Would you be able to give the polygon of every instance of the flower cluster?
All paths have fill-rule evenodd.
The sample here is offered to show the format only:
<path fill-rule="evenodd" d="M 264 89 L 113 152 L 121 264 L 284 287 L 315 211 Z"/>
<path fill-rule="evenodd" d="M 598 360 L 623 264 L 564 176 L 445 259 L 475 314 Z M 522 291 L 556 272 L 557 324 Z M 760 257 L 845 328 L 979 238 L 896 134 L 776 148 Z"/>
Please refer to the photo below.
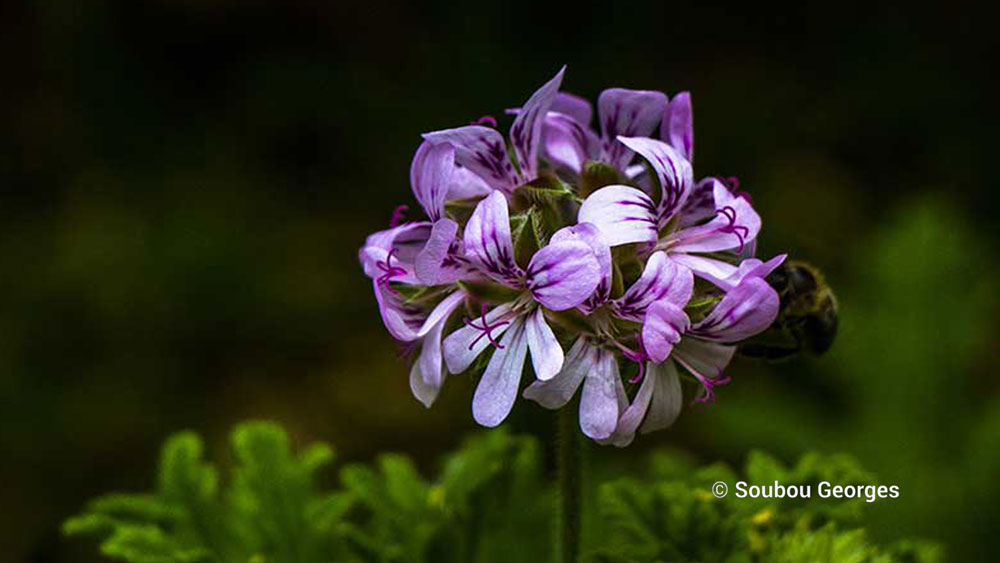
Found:
<path fill-rule="evenodd" d="M 579 415 L 581 431 L 597 442 L 626 446 L 636 434 L 670 426 L 682 405 L 682 376 L 699 384 L 698 401 L 712 400 L 715 387 L 730 381 L 722 375 L 739 342 L 768 328 L 778 313 L 779 297 L 763 279 L 785 259 L 783 254 L 765 262 L 753 257 L 761 220 L 735 179 L 694 179 L 691 101 L 686 91 L 670 99 L 661 92 L 614 88 L 602 91 L 597 104 L 598 131 L 591 129 L 592 107 L 586 100 L 560 91 L 564 68 L 517 109 L 506 139 L 490 116 L 469 125 L 425 134 L 410 166 L 411 187 L 428 219 L 401 223 L 403 207 L 394 214 L 390 228 L 369 236 L 359 254 L 387 330 L 415 356 L 410 373 L 411 391 L 429 407 L 449 374 L 482 372 L 472 403 L 475 421 L 490 427 L 500 424 L 514 407 L 529 355 L 532 379 L 522 396 L 554 410 L 568 404 L 580 388 Z"/>

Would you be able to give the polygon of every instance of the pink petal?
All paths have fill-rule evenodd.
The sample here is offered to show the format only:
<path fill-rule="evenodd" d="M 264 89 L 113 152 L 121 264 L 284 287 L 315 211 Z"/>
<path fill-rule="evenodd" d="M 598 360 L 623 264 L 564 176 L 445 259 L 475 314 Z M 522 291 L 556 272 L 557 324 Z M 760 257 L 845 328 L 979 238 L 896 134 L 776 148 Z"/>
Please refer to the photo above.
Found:
<path fill-rule="evenodd" d="M 450 186 L 452 173 L 455 168 L 455 151 L 451 144 L 445 143 L 435 144 L 425 140 L 418 149 L 411 164 L 410 173 L 411 186 L 416 198 L 432 221 L 440 219 L 444 212 L 444 206 Z"/>
<path fill-rule="evenodd" d="M 473 417 L 482 426 L 494 427 L 500 424 L 509 413 L 515 401 L 527 350 L 527 345 L 523 318 L 519 318 L 513 322 L 509 331 L 505 332 L 500 343 L 503 347 L 495 351 L 476 389 L 473 399 Z"/>
<path fill-rule="evenodd" d="M 690 92 L 680 92 L 670 101 L 668 109 L 663 115 L 663 121 L 661 129 L 662 136 L 689 161 L 693 161 L 693 122 Z"/>
<path fill-rule="evenodd" d="M 468 257 L 484 270 L 486 274 L 500 282 L 513 286 L 523 274 L 514 261 L 507 201 L 504 195 L 498 191 L 494 191 L 478 204 L 466 225 L 464 233 L 464 246 Z"/>
<path fill-rule="evenodd" d="M 657 241 L 657 231 L 655 206 L 649 197 L 637 189 L 622 185 L 612 185 L 600 189 L 588 196 L 581 206 L 578 215 L 578 223 L 592 223 L 599 229 L 606 243 L 612 247 L 625 244 L 642 242 L 651 243 Z"/>
<path fill-rule="evenodd" d="M 543 121 L 553 103 L 562 81 L 565 70 L 565 65 L 555 76 L 536 91 L 521 108 L 511 127 L 510 137 L 514 152 L 519 162 L 523 181 L 528 182 L 536 177 L 539 147 L 541 143 Z"/>
<path fill-rule="evenodd" d="M 526 322 L 526 337 L 531 356 L 533 367 L 538 380 L 551 380 L 562 368 L 564 360 L 564 353 L 552 330 L 546 323 L 542 309 L 538 308 L 534 313 L 530 314 Z"/>
<path fill-rule="evenodd" d="M 692 273 L 688 268 L 672 260 L 662 250 L 652 254 L 647 261 L 642 276 L 625 293 L 622 297 L 614 300 L 616 316 L 636 321 L 641 323 L 649 305 L 656 301 L 665 300 L 682 308 L 690 300 L 694 282 Z"/>
<path fill-rule="evenodd" d="M 423 134 L 424 139 L 434 144 L 449 143 L 454 147 L 456 162 L 479 176 L 494 189 L 510 192 L 520 184 L 507 152 L 505 140 L 501 134 L 494 129 L 477 125 L 472 125 Z"/>
<path fill-rule="evenodd" d="M 632 137 L 646 137 L 651 135 L 660 123 L 668 104 L 668 99 L 662 92 L 611 88 L 602 92 L 598 101 L 598 110 L 603 139 L 605 144 L 604 148 L 608 163 L 620 170 L 624 170 L 633 158 L 633 152 L 615 141 L 619 136 Z"/>
<path fill-rule="evenodd" d="M 661 199 L 657 206 L 657 214 L 660 226 L 664 225 L 684 204 L 693 187 L 693 172 L 690 164 L 682 155 L 669 145 L 661 141 L 643 137 L 624 137 L 617 137 L 620 142 L 637 153 L 649 162 L 656 175 L 661 187 L 662 195 Z"/>
<path fill-rule="evenodd" d="M 651 360 L 656 363 L 663 362 L 670 354 L 674 345 L 680 341 L 681 337 L 688 329 L 690 325 L 689 319 L 681 307 L 666 301 L 658 301 L 649 306 L 643 323 L 641 335 L 645 349 Z"/>
<path fill-rule="evenodd" d="M 579 305 L 593 293 L 600 281 L 600 267 L 591 247 L 585 243 L 577 241 L 564 241 L 548 245 L 535 253 L 528 266 L 526 274 L 528 288 L 535 300 L 553 311 L 565 310 Z"/>
<path fill-rule="evenodd" d="M 562 407 L 570 400 L 587 374 L 594 369 L 594 365 L 597 359 L 597 349 L 583 337 L 579 337 L 567 354 L 561 370 L 556 376 L 546 381 L 536 380 L 524 390 L 523 396 L 538 403 L 547 409 L 554 409 Z"/>
<path fill-rule="evenodd" d="M 765 330 L 775 321 L 779 307 L 779 298 L 775 290 L 759 277 L 751 277 L 745 279 L 727 293 L 708 316 L 693 327 L 692 334 L 704 339 L 727 343 L 740 341 Z"/>

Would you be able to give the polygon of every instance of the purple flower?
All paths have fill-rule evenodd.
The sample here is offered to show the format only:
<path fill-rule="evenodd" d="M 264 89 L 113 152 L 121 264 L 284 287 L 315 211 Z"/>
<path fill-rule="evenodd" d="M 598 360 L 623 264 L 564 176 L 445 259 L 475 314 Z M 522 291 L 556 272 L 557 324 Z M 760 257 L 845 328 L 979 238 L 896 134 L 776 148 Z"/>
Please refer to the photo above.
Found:
<path fill-rule="evenodd" d="M 449 335 L 444 342 L 445 362 L 452 373 L 463 373 L 490 344 L 496 348 L 479 383 L 473 401 L 474 419 L 486 426 L 496 426 L 507 416 L 515 400 L 526 354 L 529 350 L 537 379 L 551 379 L 562 367 L 564 356 L 557 339 L 546 321 L 542 306 L 555 312 L 576 307 L 593 293 L 598 283 L 600 268 L 590 246 L 580 241 L 568 240 L 553 242 L 536 252 L 524 270 L 514 261 L 507 202 L 501 192 L 493 192 L 477 205 L 465 228 L 464 243 L 467 258 L 487 276 L 499 283 L 521 292 L 512 301 L 498 305 L 489 311 L 484 308 L 478 320 L 466 319 L 466 326 Z"/>
<path fill-rule="evenodd" d="M 562 370 L 552 379 L 535 382 L 525 390 L 524 396 L 549 408 L 559 408 L 566 404 L 583 382 L 583 391 L 580 409 L 580 426 L 586 435 L 596 440 L 608 439 L 615 430 L 618 416 L 626 404 L 620 400 L 624 395 L 616 361 L 613 369 L 602 364 L 617 351 L 622 351 L 627 358 L 638 362 L 643 370 L 651 357 L 656 364 L 665 360 L 690 324 L 683 307 L 690 301 L 693 288 L 693 276 L 687 268 L 668 259 L 662 251 L 651 255 L 640 278 L 619 298 L 597 302 L 591 311 L 596 318 L 593 332 L 577 339 Z M 641 333 L 635 338 L 639 351 L 630 350 L 612 328 L 615 320 L 641 324 Z M 585 223 L 574 228 L 590 227 Z"/>
<path fill-rule="evenodd" d="M 535 92 L 522 107 L 512 125 L 509 136 L 513 154 L 509 157 L 505 140 L 501 134 L 494 129 L 480 125 L 471 125 L 423 134 L 426 140 L 433 144 L 447 143 L 453 146 L 455 162 L 479 176 L 488 185 L 509 195 L 519 186 L 538 178 L 538 155 L 541 142 L 543 120 L 557 95 L 565 70 L 565 66 L 554 77 Z"/>
<path fill-rule="evenodd" d="M 704 254 L 723 252 L 743 253 L 754 240 L 761 227 L 761 220 L 744 194 L 733 194 L 719 181 L 710 177 L 698 185 L 699 190 L 711 189 L 711 204 L 715 207 L 706 222 L 693 224 L 705 220 L 704 204 L 686 205 L 695 188 L 690 162 L 669 144 L 654 139 L 619 137 L 619 141 L 639 154 L 649 162 L 660 187 L 660 197 L 657 203 L 642 190 L 627 185 L 612 185 L 597 190 L 584 201 L 580 208 L 577 220 L 595 224 L 611 246 L 640 243 L 653 250 L 663 250 L 673 259 L 683 263 L 698 275 L 710 279 L 727 278 L 735 272 L 735 266 Z M 700 192 L 695 197 L 704 197 Z"/>
<path fill-rule="evenodd" d="M 389 333 L 415 354 L 409 375 L 412 392 L 427 407 L 436 399 L 447 374 L 483 370 L 471 404 L 475 420 L 485 426 L 498 426 L 512 410 L 529 354 L 535 378 L 522 395 L 548 408 L 562 408 L 580 390 L 579 420 L 582 432 L 601 444 L 628 445 L 636 434 L 670 426 L 682 408 L 682 378 L 701 386 L 697 401 L 711 401 L 739 342 L 767 328 L 776 317 L 780 299 L 764 278 L 785 259 L 783 254 L 765 262 L 752 257 L 761 223 L 748 198 L 714 177 L 694 182 L 691 99 L 685 91 L 670 100 L 660 92 L 611 88 L 601 93 L 597 106 L 598 132 L 589 130 L 594 108 L 581 98 L 559 92 L 564 68 L 517 109 L 508 139 L 495 130 L 496 121 L 485 117 L 468 126 L 425 134 L 409 168 L 412 191 L 428 219 L 403 223 L 398 208 L 388 229 L 369 235 L 358 257 L 371 282 L 380 314 Z M 577 186 L 586 163 L 596 161 L 613 166 L 630 184 L 603 186 L 581 202 Z M 449 201 L 479 199 L 468 218 L 463 204 L 450 206 Z M 544 174 L 546 182 L 518 191 Z M 695 274 L 711 283 L 695 285 Z M 622 378 L 630 362 L 638 368 Z M 648 163 L 633 166 L 636 154 Z M 454 311 L 466 311 L 460 325 Z M 561 343 L 573 343 L 566 354 Z"/>
<path fill-rule="evenodd" d="M 598 118 L 601 136 L 590 130 L 592 108 L 586 100 L 570 94 L 561 93 L 556 96 L 551 109 L 545 117 L 544 140 L 545 155 L 555 164 L 579 174 L 586 161 L 602 161 L 624 172 L 634 156 L 632 150 L 615 141 L 620 136 L 650 136 L 665 117 L 669 99 L 662 92 L 613 88 L 603 91 L 598 100 Z"/>
<path fill-rule="evenodd" d="M 655 359 L 651 354 L 641 385 L 632 402 L 623 412 L 613 433 L 607 441 L 618 446 L 628 445 L 632 441 L 637 430 L 645 433 L 665 428 L 673 423 L 681 409 L 681 389 L 677 367 L 681 366 L 703 386 L 703 395 L 696 400 L 703 402 L 714 400 L 714 387 L 730 382 L 722 374 L 737 349 L 733 344 L 763 331 L 772 324 L 778 314 L 779 300 L 777 293 L 758 275 L 762 269 L 738 281 L 715 306 L 708 316 L 687 328 L 674 341 L 669 358 Z M 648 315 L 672 319 L 674 312 L 655 303 L 651 308 Z"/>

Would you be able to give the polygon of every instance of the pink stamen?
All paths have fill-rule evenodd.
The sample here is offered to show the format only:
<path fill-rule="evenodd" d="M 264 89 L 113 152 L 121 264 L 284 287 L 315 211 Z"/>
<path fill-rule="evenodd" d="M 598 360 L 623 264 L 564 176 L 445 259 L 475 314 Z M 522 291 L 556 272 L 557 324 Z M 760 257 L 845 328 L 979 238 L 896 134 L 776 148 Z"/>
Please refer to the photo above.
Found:
<path fill-rule="evenodd" d="M 735 209 L 730 206 L 725 206 L 716 210 L 716 213 L 722 215 L 728 220 L 728 224 L 718 229 L 719 232 L 734 234 L 738 238 L 740 246 L 738 252 L 744 251 L 746 237 L 749 236 L 749 229 L 745 226 L 735 224 L 737 217 Z"/>
<path fill-rule="evenodd" d="M 624 346 L 621 346 L 623 354 L 629 360 L 637 363 L 639 367 L 638 373 L 627 381 L 631 384 L 639 383 L 645 377 L 646 367 L 646 363 L 649 357 L 646 351 L 640 334 L 637 333 L 636 336 L 638 351 L 634 351 Z"/>
<path fill-rule="evenodd" d="M 495 340 L 491 332 L 500 327 L 511 323 L 507 320 L 499 321 L 491 325 L 486 318 L 487 310 L 487 306 L 484 302 L 481 306 L 481 314 L 482 326 L 476 324 L 466 316 L 463 321 L 466 325 L 478 330 L 482 331 L 480 335 L 475 338 L 470 344 L 468 349 L 471 350 L 485 335 L 491 344 L 498 349 L 504 349 L 504 346 Z"/>
<path fill-rule="evenodd" d="M 738 177 L 734 176 L 729 176 L 731 177 L 722 178 L 722 182 L 728 187 L 730 191 L 735 193 L 740 187 L 740 183 Z"/>
<path fill-rule="evenodd" d="M 406 275 L 407 271 L 403 268 L 398 266 L 393 266 L 391 262 L 398 250 L 394 248 L 388 252 L 385 262 L 379 261 L 375 265 L 385 273 L 377 279 L 377 283 L 388 288 L 388 284 L 393 278 Z"/>
<path fill-rule="evenodd" d="M 705 395 L 695 399 L 697 402 L 704 403 L 714 403 L 715 399 L 714 387 L 725 385 L 731 382 L 731 377 L 728 376 L 724 377 L 718 377 L 715 379 L 710 379 L 706 377 L 702 377 L 698 378 L 700 382 L 703 386 L 705 391 Z"/>
<path fill-rule="evenodd" d="M 470 122 L 470 125 L 488 125 L 494 128 L 496 128 L 498 124 L 496 119 L 491 116 L 483 116 L 474 121 Z"/>
<path fill-rule="evenodd" d="M 404 217 L 404 213 L 409 209 L 407 205 L 398 205 L 394 210 L 392 216 L 390 220 L 390 228 L 394 228 L 400 225 L 403 221 Z"/>

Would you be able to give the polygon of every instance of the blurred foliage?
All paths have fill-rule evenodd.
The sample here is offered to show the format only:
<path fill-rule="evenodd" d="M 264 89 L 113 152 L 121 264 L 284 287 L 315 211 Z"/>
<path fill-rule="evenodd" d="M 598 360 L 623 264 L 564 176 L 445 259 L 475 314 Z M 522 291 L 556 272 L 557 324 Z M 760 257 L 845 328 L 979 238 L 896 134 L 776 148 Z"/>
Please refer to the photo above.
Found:
<path fill-rule="evenodd" d="M 93 500 L 84 513 L 64 523 L 65 533 L 98 535 L 104 555 L 132 563 L 243 562 L 299 563 L 338 561 L 379 562 L 468 562 L 543 560 L 549 548 L 554 493 L 543 483 L 538 441 L 499 430 L 477 434 L 446 459 L 439 477 L 428 483 L 404 455 L 382 454 L 373 467 L 354 463 L 340 469 L 340 488 L 324 493 L 317 484 L 316 472 L 333 461 L 331 448 L 312 444 L 296 456 L 284 431 L 273 423 L 249 422 L 236 427 L 231 438 L 235 464 L 222 491 L 217 468 L 204 460 L 200 438 L 188 431 L 169 438 L 161 454 L 158 489 L 152 494 L 110 494 Z M 678 453 L 657 452 L 652 456 L 648 476 L 621 478 L 600 485 L 597 500 L 599 534 L 583 540 L 590 547 L 588 561 L 620 561 L 933 563 L 941 560 L 941 548 L 929 543 L 909 541 L 884 549 L 869 543 L 859 525 L 864 499 L 737 499 L 735 493 L 719 500 L 708 491 L 716 480 L 735 484 L 737 475 L 720 463 L 699 469 Z M 757 451 L 749 457 L 744 475 L 751 483 L 816 484 L 823 480 L 835 483 L 872 484 L 875 480 L 848 457 L 807 455 L 792 469 Z"/>

